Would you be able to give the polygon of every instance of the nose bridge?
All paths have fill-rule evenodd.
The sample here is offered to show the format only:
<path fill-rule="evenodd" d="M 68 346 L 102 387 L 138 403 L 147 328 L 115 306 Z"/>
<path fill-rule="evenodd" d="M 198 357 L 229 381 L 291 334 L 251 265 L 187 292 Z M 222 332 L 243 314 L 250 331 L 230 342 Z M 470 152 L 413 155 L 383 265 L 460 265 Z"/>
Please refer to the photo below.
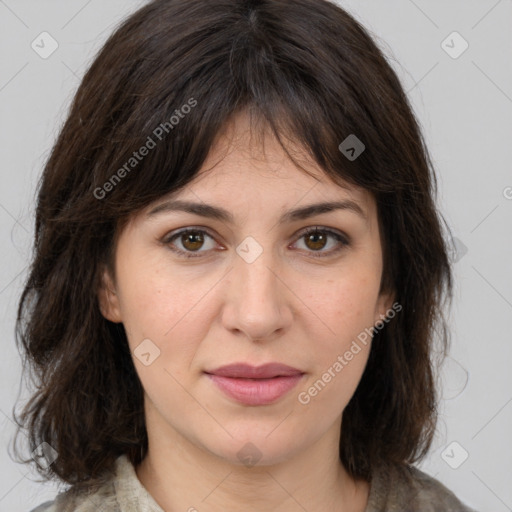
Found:
<path fill-rule="evenodd" d="M 226 327 L 235 328 L 245 333 L 248 337 L 261 339 L 271 336 L 273 332 L 286 326 L 290 319 L 290 313 L 285 302 L 285 296 L 282 289 L 283 285 L 277 276 L 279 266 L 270 247 L 265 248 L 252 237 L 247 237 L 236 249 L 237 255 L 235 259 L 228 302 L 228 309 L 225 317 Z"/>
<path fill-rule="evenodd" d="M 269 303 L 275 299 L 276 285 L 276 275 L 270 270 L 276 266 L 270 246 L 263 249 L 263 245 L 258 242 L 252 237 L 247 237 L 236 249 L 238 256 L 235 263 L 238 285 L 242 292 L 241 300 L 248 299 L 249 302 L 260 301 Z"/>

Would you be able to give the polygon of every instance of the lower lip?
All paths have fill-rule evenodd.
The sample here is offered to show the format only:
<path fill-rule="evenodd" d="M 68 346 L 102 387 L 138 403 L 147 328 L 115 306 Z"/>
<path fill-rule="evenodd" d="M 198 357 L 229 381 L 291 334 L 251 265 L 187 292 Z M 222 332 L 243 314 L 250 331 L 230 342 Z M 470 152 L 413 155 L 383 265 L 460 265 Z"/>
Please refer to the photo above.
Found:
<path fill-rule="evenodd" d="M 282 376 L 266 379 L 254 379 L 232 378 L 210 374 L 206 374 L 225 394 L 239 402 L 249 405 L 264 405 L 272 403 L 276 401 L 297 385 L 302 378 L 304 374 L 299 374 L 291 376 Z"/>

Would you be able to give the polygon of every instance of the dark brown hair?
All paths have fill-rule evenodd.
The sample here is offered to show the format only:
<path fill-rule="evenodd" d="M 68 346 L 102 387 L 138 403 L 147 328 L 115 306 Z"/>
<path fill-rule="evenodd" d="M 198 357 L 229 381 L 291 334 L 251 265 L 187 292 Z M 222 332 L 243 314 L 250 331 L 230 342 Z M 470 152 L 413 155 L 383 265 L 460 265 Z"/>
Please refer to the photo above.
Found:
<path fill-rule="evenodd" d="M 79 86 L 67 117 L 45 166 L 38 189 L 33 262 L 19 305 L 15 338 L 24 357 L 24 367 L 36 383 L 36 389 L 16 421 L 27 432 L 31 451 L 45 441 L 57 451 L 58 457 L 42 475 L 78 486 L 93 483 L 123 453 L 136 465 L 145 457 L 147 445 L 142 388 L 133 364 L 123 325 L 109 322 L 101 315 L 97 295 L 102 267 L 112 263 L 115 240 L 126 219 L 168 193 L 180 189 L 194 178 L 219 134 L 234 114 L 248 109 L 271 128 L 286 152 L 286 140 L 298 143 L 331 178 L 365 188 L 376 199 L 385 257 L 381 291 L 392 290 L 403 311 L 374 335 L 370 356 L 359 386 L 343 414 L 340 458 L 352 476 L 369 479 L 377 464 L 407 464 L 423 458 L 431 443 L 436 423 L 436 393 L 432 355 L 436 339 L 441 340 L 441 354 L 446 354 L 448 339 L 442 307 L 451 296 L 452 278 L 440 215 L 435 206 L 436 183 L 432 163 L 413 111 L 394 71 L 367 31 L 343 9 L 325 0 L 154 0 L 127 18 L 102 47 Z M 351 161 L 338 147 L 351 133 L 363 142 L 366 150 Z M 149 138 L 156 144 L 142 159 L 130 160 L 139 148 L 151 145 Z"/>

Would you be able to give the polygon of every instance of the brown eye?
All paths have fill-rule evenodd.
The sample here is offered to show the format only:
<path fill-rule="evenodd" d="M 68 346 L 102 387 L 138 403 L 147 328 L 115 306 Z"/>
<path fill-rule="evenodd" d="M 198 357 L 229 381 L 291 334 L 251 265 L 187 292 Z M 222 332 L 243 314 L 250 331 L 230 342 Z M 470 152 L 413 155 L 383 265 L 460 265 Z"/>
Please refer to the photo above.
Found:
<path fill-rule="evenodd" d="M 349 245 L 349 239 L 342 234 L 330 229 L 317 227 L 315 228 L 304 231 L 299 235 L 298 242 L 303 242 L 306 252 L 315 257 L 325 257 L 334 255 Z M 327 247 L 327 250 L 323 250 Z"/>
<path fill-rule="evenodd" d="M 181 242 L 184 248 L 191 251 L 195 251 L 201 248 L 204 242 L 204 237 L 201 232 L 197 231 L 189 231 L 189 232 L 181 234 Z"/>
<path fill-rule="evenodd" d="M 181 256 L 188 257 L 196 257 L 203 256 L 216 246 L 215 241 L 210 234 L 203 230 L 199 229 L 194 229 L 188 228 L 170 235 L 163 241 L 171 250 Z"/>
<path fill-rule="evenodd" d="M 215 241 L 214 237 L 204 230 L 200 229 L 187 228 L 169 235 L 163 242 L 174 252 L 181 256 L 188 258 L 194 257 L 207 256 L 215 247 Z M 305 249 L 301 248 L 314 257 L 326 257 L 336 254 L 349 245 L 349 239 L 344 235 L 330 229 L 317 227 L 313 229 L 306 230 L 300 235 L 296 244 L 300 242 L 304 243 Z"/>
<path fill-rule="evenodd" d="M 324 248 L 327 243 L 327 237 L 324 232 L 320 232 L 315 231 L 304 236 L 305 240 L 306 240 L 306 244 L 310 249 L 315 250 L 320 250 Z"/>

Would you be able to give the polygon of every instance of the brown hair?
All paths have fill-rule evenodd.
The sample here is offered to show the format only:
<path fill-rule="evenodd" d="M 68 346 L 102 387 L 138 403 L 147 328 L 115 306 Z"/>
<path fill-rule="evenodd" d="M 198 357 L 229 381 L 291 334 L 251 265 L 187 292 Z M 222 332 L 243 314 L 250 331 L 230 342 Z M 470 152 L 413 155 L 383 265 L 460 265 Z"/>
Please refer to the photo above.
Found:
<path fill-rule="evenodd" d="M 38 386 L 16 421 L 28 434 L 31 451 L 45 441 L 57 451 L 58 457 L 42 475 L 78 486 L 93 483 L 123 453 L 136 465 L 145 457 L 147 445 L 142 388 L 133 364 L 123 325 L 109 322 L 100 313 L 97 294 L 102 266 L 111 263 L 115 240 L 126 219 L 159 198 L 186 185 L 195 177 L 220 132 L 235 113 L 249 108 L 271 128 L 286 152 L 284 137 L 299 143 L 329 176 L 365 188 L 375 197 L 383 237 L 384 267 L 381 291 L 392 290 L 403 311 L 374 335 L 370 356 L 357 390 L 344 411 L 339 457 L 353 476 L 369 479 L 376 464 L 407 464 L 418 460 L 428 452 L 436 425 L 436 394 L 432 358 L 437 332 L 445 354 L 449 342 L 442 307 L 451 296 L 452 277 L 439 214 L 434 203 L 436 184 L 432 164 L 413 111 L 394 71 L 365 29 L 343 9 L 325 0 L 153 0 L 125 20 L 104 45 L 83 78 L 45 167 L 38 190 L 33 261 L 19 304 L 15 339 Z M 338 147 L 352 133 L 366 145 L 357 159 L 348 159 Z M 135 159 L 133 153 L 151 140 L 156 144 L 143 158 Z"/>

